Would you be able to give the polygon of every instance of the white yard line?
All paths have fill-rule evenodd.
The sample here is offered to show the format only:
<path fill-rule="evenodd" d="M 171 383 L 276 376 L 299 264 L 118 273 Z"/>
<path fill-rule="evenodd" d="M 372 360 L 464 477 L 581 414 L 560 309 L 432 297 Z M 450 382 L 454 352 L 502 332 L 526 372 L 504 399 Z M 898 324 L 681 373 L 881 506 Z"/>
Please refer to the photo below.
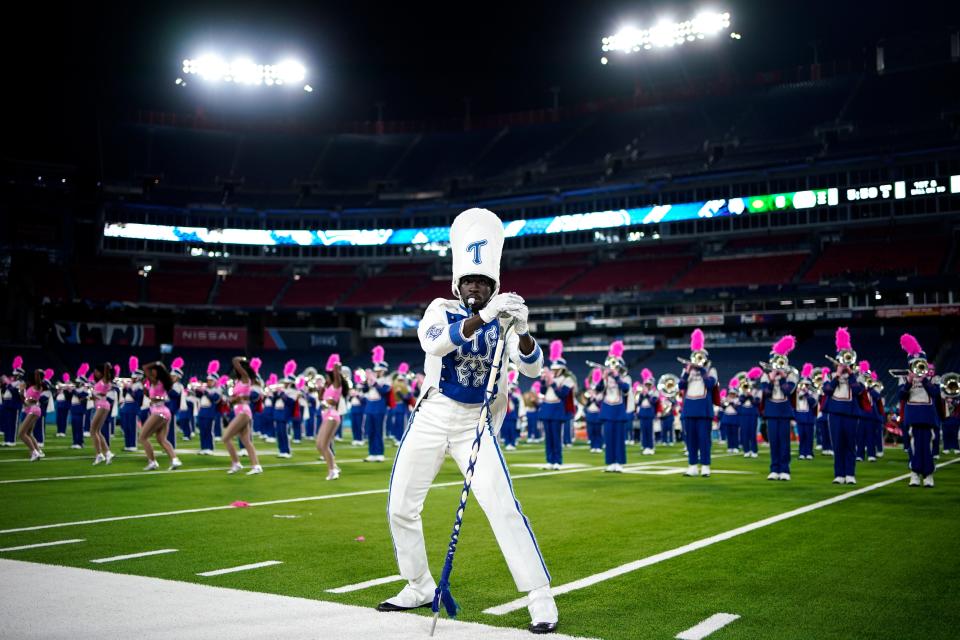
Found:
<path fill-rule="evenodd" d="M 403 578 L 399 575 L 394 575 L 386 577 L 379 578 L 335 588 L 324 590 L 329 593 L 341 594 L 365 589 L 371 587 L 403 580 Z"/>
<path fill-rule="evenodd" d="M 660 553 L 613 568 L 578 580 L 551 588 L 554 595 L 559 595 L 582 589 L 663 561 L 668 560 L 759 529 L 844 501 L 907 479 L 911 474 L 905 474 L 776 515 Z M 484 613 L 495 615 L 504 615 L 523 608 L 527 606 L 527 598 L 523 597 L 507 603 L 486 609 Z M 938 468 L 959 462 L 959 457 L 937 465 Z"/>
<path fill-rule="evenodd" d="M 177 551 L 177 549 L 159 549 L 161 550 L 156 550 L 130 554 L 109 557 L 92 560 L 89 562 L 99 564 L 130 559 L 133 559 L 158 555 L 172 553 Z"/>
<path fill-rule="evenodd" d="M 70 540 L 65 540 L 42 543 L 3 548 L 0 548 L 0 552 L 6 552 L 54 546 L 77 543 L 84 542 L 86 539 L 68 539 Z"/>
<path fill-rule="evenodd" d="M 120 516 L 100 518 L 89 520 L 66 522 L 0 530 L 0 534 L 5 534 L 84 525 L 148 518 L 169 516 L 234 509 L 233 505 L 219 505 L 210 507 Z M 274 505 L 372 495 L 389 493 L 387 488 L 344 493 L 302 497 L 249 503 L 249 507 Z M 588 468 L 545 472 L 512 476 L 512 480 L 553 476 L 602 470 L 602 466 Z M 462 486 L 462 480 L 442 483 L 434 483 L 430 488 Z M 676 460 L 661 460 L 660 463 L 678 461 Z M 181 469 L 172 473 L 182 473 Z M 647 464 L 654 464 L 653 460 Z"/>
<path fill-rule="evenodd" d="M 3 636 L 11 638 L 38 638 L 57 640 L 95 640 L 136 637 L 140 640 L 208 640 L 215 637 L 236 640 L 336 638 L 340 640 L 390 640 L 427 639 L 432 619 L 426 615 L 378 612 L 369 607 L 256 592 L 110 572 L 0 559 L 0 573 L 3 577 Z M 527 628 L 506 628 L 442 618 L 438 623 L 437 640 L 530 640 Z M 570 636 L 552 634 L 552 640 L 570 640 Z M 78 593 L 95 594 L 94 598 L 77 598 Z"/>
<path fill-rule="evenodd" d="M 272 561 L 265 561 L 249 564 L 226 568 L 197 573 L 196 575 L 204 577 L 210 577 L 233 573 L 271 566 L 282 564 L 281 561 L 270 560 Z"/>
<path fill-rule="evenodd" d="M 717 613 L 687 630 L 680 633 L 674 637 L 678 640 L 701 640 L 723 627 L 740 618 L 737 614 Z"/>

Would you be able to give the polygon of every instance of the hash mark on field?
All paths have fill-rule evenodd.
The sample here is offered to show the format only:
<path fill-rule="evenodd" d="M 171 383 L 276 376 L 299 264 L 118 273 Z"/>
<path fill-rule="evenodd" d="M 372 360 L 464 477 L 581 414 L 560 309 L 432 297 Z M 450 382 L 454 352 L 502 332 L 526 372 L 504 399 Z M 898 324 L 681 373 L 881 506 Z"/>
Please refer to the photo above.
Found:
<path fill-rule="evenodd" d="M 551 588 L 553 594 L 558 595 L 585 588 L 663 561 L 671 559 L 794 517 L 900 482 L 910 477 L 910 473 L 899 476 L 830 498 L 760 520 L 749 524 L 689 543 L 680 547 L 640 559 L 584 578 Z M 482 613 L 496 615 L 504 615 L 526 607 L 528 603 L 526 596 L 513 601 L 486 609 Z M 959 457 L 939 464 L 935 468 L 941 468 L 960 461 Z"/>
<path fill-rule="evenodd" d="M 114 556 L 110 557 L 90 560 L 91 563 L 105 563 L 151 556 L 176 552 L 178 549 L 162 549 L 160 550 L 155 550 L 138 553 Z"/>
<path fill-rule="evenodd" d="M 270 560 L 256 563 L 221 569 L 198 573 L 196 575 L 204 577 L 209 577 L 244 571 L 259 568 L 282 564 L 281 561 Z"/>
<path fill-rule="evenodd" d="M 0 548 L 0 552 L 16 551 L 37 548 L 62 545 L 76 543 L 84 542 L 86 539 L 68 539 L 70 540 L 65 540 L 42 543 L 3 548 Z"/>
<path fill-rule="evenodd" d="M 404 580 L 399 574 L 387 577 L 374 579 L 358 583 L 325 590 L 326 592 L 340 594 L 360 590 L 379 585 Z"/>
<path fill-rule="evenodd" d="M 704 620 L 693 627 L 680 633 L 674 637 L 678 640 L 701 640 L 723 627 L 740 618 L 738 614 L 717 613 Z"/>

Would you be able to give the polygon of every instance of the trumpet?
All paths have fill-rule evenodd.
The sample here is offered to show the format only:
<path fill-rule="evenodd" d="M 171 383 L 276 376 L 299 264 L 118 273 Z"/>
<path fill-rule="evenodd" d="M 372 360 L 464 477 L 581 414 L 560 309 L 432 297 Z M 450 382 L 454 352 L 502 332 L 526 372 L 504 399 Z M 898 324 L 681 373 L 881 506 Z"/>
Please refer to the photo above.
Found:
<path fill-rule="evenodd" d="M 929 372 L 929 366 L 926 360 L 919 358 L 910 362 L 908 369 L 891 369 L 887 372 L 894 377 L 905 377 L 911 373 L 918 377 L 925 377 Z"/>
<path fill-rule="evenodd" d="M 811 383 L 813 387 L 818 393 L 821 391 L 823 383 L 823 377 L 822 370 L 817 370 L 814 374 L 812 378 Z"/>
<path fill-rule="evenodd" d="M 951 399 L 960 397 L 960 374 L 954 372 L 950 372 L 943 375 L 940 380 L 940 387 L 943 396 Z"/>
<path fill-rule="evenodd" d="M 602 369 L 606 366 L 590 360 L 585 360 L 585 364 L 592 368 L 598 368 Z"/>
<path fill-rule="evenodd" d="M 826 359 L 836 366 L 842 365 L 851 368 L 857 363 L 857 355 L 855 351 L 851 349 L 845 349 L 840 351 L 840 360 L 825 354 Z"/>
<path fill-rule="evenodd" d="M 697 357 L 695 356 L 693 360 L 688 360 L 677 356 L 677 361 L 686 367 L 687 366 L 692 366 L 700 368 L 704 368 L 709 369 L 712 361 L 706 359 L 704 356 Z"/>

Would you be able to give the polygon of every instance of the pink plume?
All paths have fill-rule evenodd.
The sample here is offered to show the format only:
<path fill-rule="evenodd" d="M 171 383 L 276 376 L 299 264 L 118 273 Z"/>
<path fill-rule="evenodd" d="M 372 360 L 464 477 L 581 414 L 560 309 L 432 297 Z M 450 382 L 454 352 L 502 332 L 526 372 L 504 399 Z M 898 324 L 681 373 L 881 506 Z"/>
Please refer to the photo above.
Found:
<path fill-rule="evenodd" d="M 176 369 L 181 369 L 184 365 L 184 360 L 182 357 L 178 357 L 173 360 L 171 364 L 171 368 Z"/>
<path fill-rule="evenodd" d="M 841 327 L 837 329 L 835 336 L 835 343 L 837 351 L 843 350 L 848 349 L 846 350 L 852 349 L 850 335 L 846 327 Z"/>
<path fill-rule="evenodd" d="M 791 335 L 786 335 L 775 343 L 772 348 L 773 352 L 779 355 L 785 356 L 791 352 L 796 346 L 796 341 L 795 337 Z"/>
<path fill-rule="evenodd" d="M 531 386 L 531 390 L 535 393 L 540 393 L 541 391 L 541 385 L 539 381 L 535 381 Z"/>
<path fill-rule="evenodd" d="M 306 383 L 306 379 L 302 376 L 297 378 L 296 383 L 295 382 L 296 389 L 300 390 L 304 387 Z"/>
<path fill-rule="evenodd" d="M 813 365 L 808 362 L 803 365 L 801 372 L 801 377 L 808 378 L 812 375 L 813 369 Z"/>
<path fill-rule="evenodd" d="M 609 351 L 609 355 L 615 357 L 622 357 L 624 350 L 624 344 L 622 340 L 618 340 L 611 343 Z"/>
<path fill-rule="evenodd" d="M 218 385 L 222 386 L 226 384 L 229 380 L 229 376 L 223 375 L 218 379 Z"/>
<path fill-rule="evenodd" d="M 907 354 L 910 357 L 914 357 L 920 354 L 923 350 L 915 337 L 910 334 L 906 333 L 900 337 L 900 344 L 902 348 Z"/>
<path fill-rule="evenodd" d="M 62 380 L 65 384 L 70 382 L 70 378 L 69 373 L 65 372 L 62 375 Z"/>
<path fill-rule="evenodd" d="M 336 353 L 334 353 L 329 356 L 325 366 L 325 371 L 329 372 L 333 371 L 334 367 L 341 364 L 340 356 Z"/>
<path fill-rule="evenodd" d="M 23 360 L 22 356 L 17 355 L 19 356 L 14 357 L 12 365 L 13 365 L 12 369 L 17 369 L 22 368 L 23 362 Z"/>
<path fill-rule="evenodd" d="M 554 340 L 550 342 L 550 348 L 549 357 L 552 362 L 562 357 L 564 344 L 561 340 Z"/>
<path fill-rule="evenodd" d="M 361 371 L 355 371 L 354 374 L 354 379 L 355 383 L 360 384 L 362 384 L 364 380 L 364 376 L 359 372 Z"/>
<path fill-rule="evenodd" d="M 698 351 L 704 349 L 705 338 L 702 330 L 698 328 L 692 332 L 690 345 L 691 351 Z"/>
<path fill-rule="evenodd" d="M 830 369 L 827 367 L 822 367 L 821 372 L 822 376 L 826 379 L 830 377 Z"/>
<path fill-rule="evenodd" d="M 198 382 L 198 378 L 195 376 L 194 376 L 190 378 L 189 382 L 194 384 Z"/>
<path fill-rule="evenodd" d="M 762 370 L 758 367 L 754 367 L 749 370 L 747 375 L 751 379 L 759 379 L 762 374 Z"/>
<path fill-rule="evenodd" d="M 284 366 L 283 372 L 285 377 L 291 377 L 295 371 L 297 367 L 296 361 L 292 359 L 286 362 Z"/>
<path fill-rule="evenodd" d="M 739 378 L 735 376 L 729 381 L 728 386 L 730 388 L 734 388 L 739 386 L 740 382 Z"/>
<path fill-rule="evenodd" d="M 249 363 L 251 368 L 255 373 L 259 375 L 259 372 L 262 365 L 262 360 L 258 357 L 253 357 Z"/>
<path fill-rule="evenodd" d="M 652 372 L 648 368 L 644 368 L 641 372 L 641 378 L 643 382 L 650 380 L 654 377 Z"/>
<path fill-rule="evenodd" d="M 52 369 L 47 369 L 44 371 L 44 375 L 43 377 L 45 381 L 47 381 L 51 380 L 54 374 L 54 370 Z"/>
<path fill-rule="evenodd" d="M 878 375 L 876 371 L 872 371 L 870 375 L 872 380 L 876 380 L 878 379 Z"/>
<path fill-rule="evenodd" d="M 865 373 L 869 371 L 870 370 L 870 366 L 869 361 L 865 360 L 863 360 L 859 362 L 859 370 L 861 373 Z"/>
<path fill-rule="evenodd" d="M 515 383 L 517 378 L 518 372 L 516 371 L 509 371 L 508 374 L 508 382 L 511 383 Z"/>
<path fill-rule="evenodd" d="M 377 344 L 372 350 L 372 361 L 375 363 L 383 362 L 385 359 L 385 351 L 383 347 Z"/>
<path fill-rule="evenodd" d="M 601 369 L 595 368 L 591 374 L 591 379 L 594 384 L 598 384 L 602 379 L 603 374 Z"/>
<path fill-rule="evenodd" d="M 114 368 L 114 375 L 115 377 L 119 377 L 121 370 L 121 368 L 119 364 L 115 364 L 113 368 Z"/>
<path fill-rule="evenodd" d="M 77 374 L 78 377 L 82 377 L 86 375 L 90 369 L 90 365 L 85 362 L 80 365 Z"/>
<path fill-rule="evenodd" d="M 727 392 L 725 389 L 721 389 L 719 393 L 721 399 L 722 399 L 726 398 L 727 394 Z"/>
<path fill-rule="evenodd" d="M 139 361 L 138 357 L 134 356 L 130 356 L 128 362 L 128 366 L 131 373 L 139 368 Z"/>
<path fill-rule="evenodd" d="M 220 362 L 215 359 L 208 362 L 207 373 L 209 375 L 215 375 L 219 372 L 220 366 Z"/>
<path fill-rule="evenodd" d="M 403 374 L 405 374 L 409 372 L 409 364 L 405 362 L 401 362 L 398 367 L 398 373 Z"/>
<path fill-rule="evenodd" d="M 267 385 L 270 386 L 275 385 L 278 381 L 278 377 L 276 373 L 271 373 L 268 378 L 266 382 Z"/>

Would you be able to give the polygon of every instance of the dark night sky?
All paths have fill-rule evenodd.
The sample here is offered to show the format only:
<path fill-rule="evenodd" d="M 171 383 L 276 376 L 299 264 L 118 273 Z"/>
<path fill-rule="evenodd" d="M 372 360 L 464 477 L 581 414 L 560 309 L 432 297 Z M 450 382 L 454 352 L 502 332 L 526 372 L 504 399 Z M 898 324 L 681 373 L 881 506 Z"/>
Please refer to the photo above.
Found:
<path fill-rule="evenodd" d="M 943 33 L 938 46 L 947 51 L 946 24 L 960 24 L 960 3 L 822 0 L 804 2 L 760 1 L 647 2 L 643 1 L 544 2 L 536 0 L 507 2 L 383 3 L 342 0 L 338 2 L 286 3 L 133 3 L 58 10 L 40 2 L 19 21 L 18 37 L 5 41 L 9 59 L 30 60 L 4 91 L 12 117 L 6 119 L 7 143 L 16 153 L 44 153 L 37 149 L 83 147 L 98 117 L 110 119 L 139 108 L 189 112 L 201 107 L 210 112 L 235 110 L 287 112 L 316 121 L 372 118 L 377 101 L 384 101 L 386 118 L 461 116 L 464 97 L 470 96 L 475 114 L 549 106 L 552 86 L 560 86 L 562 103 L 631 92 L 634 81 L 787 67 L 812 60 L 811 41 L 818 41 L 821 61 L 842 58 L 864 59 L 878 38 L 892 38 L 901 43 L 922 42 L 925 33 Z M 241 50 L 263 60 L 274 58 L 276 52 L 298 52 L 312 72 L 315 93 L 280 96 L 267 90 L 254 97 L 173 86 L 182 58 L 199 52 L 203 43 L 218 44 L 228 57 Z M 717 47 L 688 47 L 618 65 L 600 66 L 600 38 L 630 19 L 644 27 L 661 14 L 684 20 L 702 7 L 730 10 L 734 29 L 744 34 L 740 42 L 725 40 Z"/>

